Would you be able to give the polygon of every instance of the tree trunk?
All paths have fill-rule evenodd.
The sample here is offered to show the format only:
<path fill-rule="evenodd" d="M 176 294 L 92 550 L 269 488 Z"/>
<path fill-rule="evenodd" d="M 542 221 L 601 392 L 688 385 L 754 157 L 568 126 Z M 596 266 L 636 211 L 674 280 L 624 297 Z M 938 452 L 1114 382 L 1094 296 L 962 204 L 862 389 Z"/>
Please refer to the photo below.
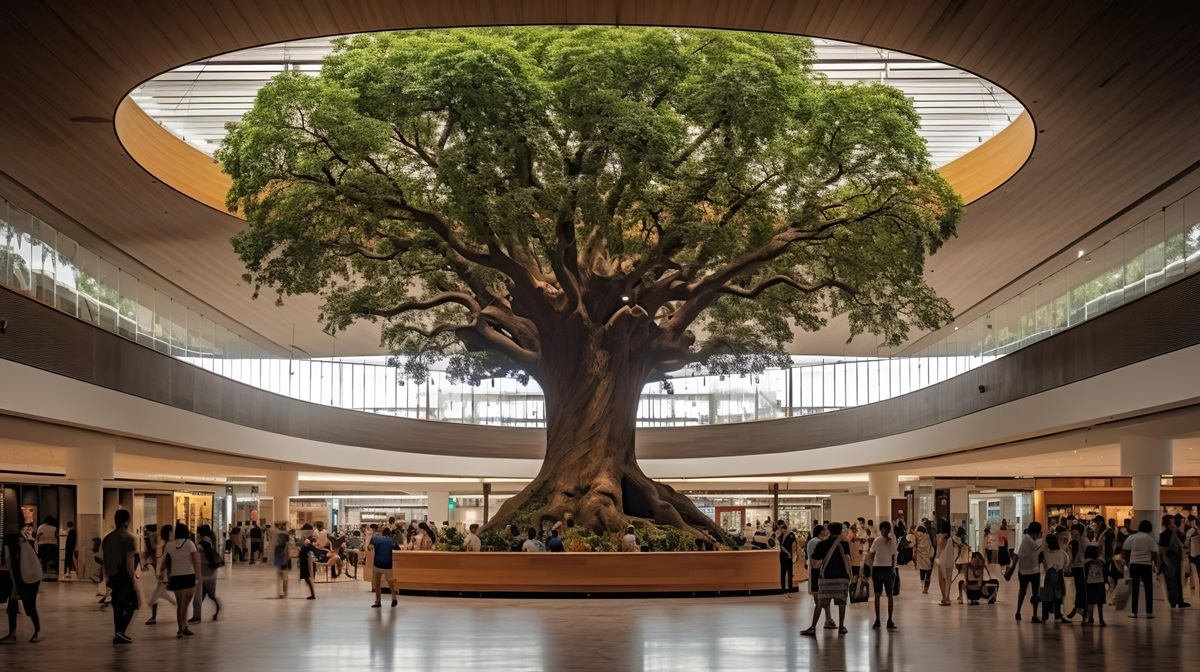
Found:
<path fill-rule="evenodd" d="M 506 501 L 486 528 L 507 525 L 523 506 L 536 506 L 529 521 L 540 530 L 543 520 L 562 521 L 569 515 L 577 525 L 601 533 L 622 532 L 627 526 L 668 525 L 686 530 L 699 538 L 709 534 L 717 541 L 727 541 L 727 536 L 712 519 L 700 512 L 689 498 L 646 477 L 636 462 L 634 442 L 638 402 L 648 369 L 636 356 L 612 357 L 607 350 L 593 348 L 588 352 L 557 358 L 558 366 L 544 367 L 542 379 L 547 411 L 547 452 L 538 476 L 520 493 Z"/>

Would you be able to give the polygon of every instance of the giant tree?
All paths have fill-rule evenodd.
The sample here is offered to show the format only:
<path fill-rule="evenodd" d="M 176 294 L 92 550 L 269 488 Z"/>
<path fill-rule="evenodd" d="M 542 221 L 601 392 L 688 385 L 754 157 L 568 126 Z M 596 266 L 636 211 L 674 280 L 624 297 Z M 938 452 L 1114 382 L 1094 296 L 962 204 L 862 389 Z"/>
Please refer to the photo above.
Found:
<path fill-rule="evenodd" d="M 646 382 L 688 365 L 723 373 L 758 371 L 781 359 L 797 328 L 816 331 L 831 315 L 846 314 L 854 336 L 867 331 L 888 345 L 903 342 L 910 327 L 936 328 L 950 317 L 949 306 L 923 281 L 924 259 L 954 233 L 962 201 L 930 165 L 911 101 L 889 86 L 832 84 L 812 70 L 812 41 L 787 36 L 665 29 L 539 27 L 362 35 L 341 39 L 316 77 L 285 71 L 264 87 L 242 122 L 232 125 L 217 157 L 234 180 L 227 204 L 249 223 L 232 241 L 257 289 L 321 294 L 326 328 L 343 329 L 355 320 L 381 320 L 382 341 L 417 379 L 442 357 L 456 381 L 512 374 L 534 378 L 546 394 L 547 448 L 542 470 L 528 487 L 502 507 L 491 524 L 505 523 L 523 506 L 536 522 L 571 515 L 597 532 L 650 523 L 722 534 L 688 499 L 643 475 L 634 458 L 637 399 Z"/>

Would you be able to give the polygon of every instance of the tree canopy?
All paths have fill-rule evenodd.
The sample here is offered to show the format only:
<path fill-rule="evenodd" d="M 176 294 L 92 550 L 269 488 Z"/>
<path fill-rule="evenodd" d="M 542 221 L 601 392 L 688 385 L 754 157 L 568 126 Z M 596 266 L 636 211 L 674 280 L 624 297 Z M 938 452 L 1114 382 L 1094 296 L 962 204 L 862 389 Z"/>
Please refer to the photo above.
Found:
<path fill-rule="evenodd" d="M 340 39 L 317 77 L 285 71 L 260 90 L 253 109 L 231 128 L 216 157 L 234 180 L 227 207 L 241 212 L 249 224 L 232 242 L 256 288 L 323 295 L 323 323 L 338 330 L 359 319 L 382 320 L 382 343 L 404 358 L 414 377 L 439 357 L 449 356 L 452 377 L 472 381 L 504 371 L 543 376 L 546 348 L 573 333 L 564 324 L 625 342 L 643 358 L 647 376 L 702 362 L 717 371 L 757 370 L 776 360 L 793 338 L 793 326 L 818 330 L 831 315 L 847 313 L 853 334 L 874 333 L 887 345 L 903 342 L 910 328 L 935 329 L 951 317 L 950 307 L 923 281 L 924 260 L 955 232 L 962 200 L 930 165 L 914 107 L 898 90 L 883 84 L 833 84 L 812 70 L 812 41 L 801 37 L 681 29 L 539 27 L 437 30 L 361 35 Z"/>

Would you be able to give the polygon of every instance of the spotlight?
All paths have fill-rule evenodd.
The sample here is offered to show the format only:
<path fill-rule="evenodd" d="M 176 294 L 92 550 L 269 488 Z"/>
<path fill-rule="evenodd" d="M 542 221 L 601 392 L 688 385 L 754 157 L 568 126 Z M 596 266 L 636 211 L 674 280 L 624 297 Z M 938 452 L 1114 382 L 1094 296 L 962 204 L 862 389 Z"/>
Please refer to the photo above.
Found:
<path fill-rule="evenodd" d="M 1082 250 L 1079 250 L 1077 254 L 1077 258 L 1082 258 L 1085 254 L 1086 253 Z"/>
<path fill-rule="evenodd" d="M 621 299 L 624 302 L 628 302 L 630 299 L 631 298 L 627 295 L 623 295 L 622 294 Z"/>

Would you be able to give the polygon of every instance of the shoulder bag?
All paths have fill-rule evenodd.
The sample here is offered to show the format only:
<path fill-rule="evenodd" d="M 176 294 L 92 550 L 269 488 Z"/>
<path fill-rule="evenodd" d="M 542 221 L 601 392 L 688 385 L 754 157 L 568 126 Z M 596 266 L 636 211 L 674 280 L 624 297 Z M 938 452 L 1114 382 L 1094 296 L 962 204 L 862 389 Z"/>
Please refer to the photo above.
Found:
<path fill-rule="evenodd" d="M 849 585 L 849 578 L 829 578 L 825 577 L 825 571 L 829 564 L 826 557 L 821 559 L 820 582 L 818 595 L 821 605 L 827 605 L 831 602 L 842 605 L 846 604 Z M 850 571 L 850 563 L 840 541 L 835 541 L 834 547 L 842 558 L 847 571 Z M 832 553 L 834 549 L 830 549 L 826 556 Z"/>

